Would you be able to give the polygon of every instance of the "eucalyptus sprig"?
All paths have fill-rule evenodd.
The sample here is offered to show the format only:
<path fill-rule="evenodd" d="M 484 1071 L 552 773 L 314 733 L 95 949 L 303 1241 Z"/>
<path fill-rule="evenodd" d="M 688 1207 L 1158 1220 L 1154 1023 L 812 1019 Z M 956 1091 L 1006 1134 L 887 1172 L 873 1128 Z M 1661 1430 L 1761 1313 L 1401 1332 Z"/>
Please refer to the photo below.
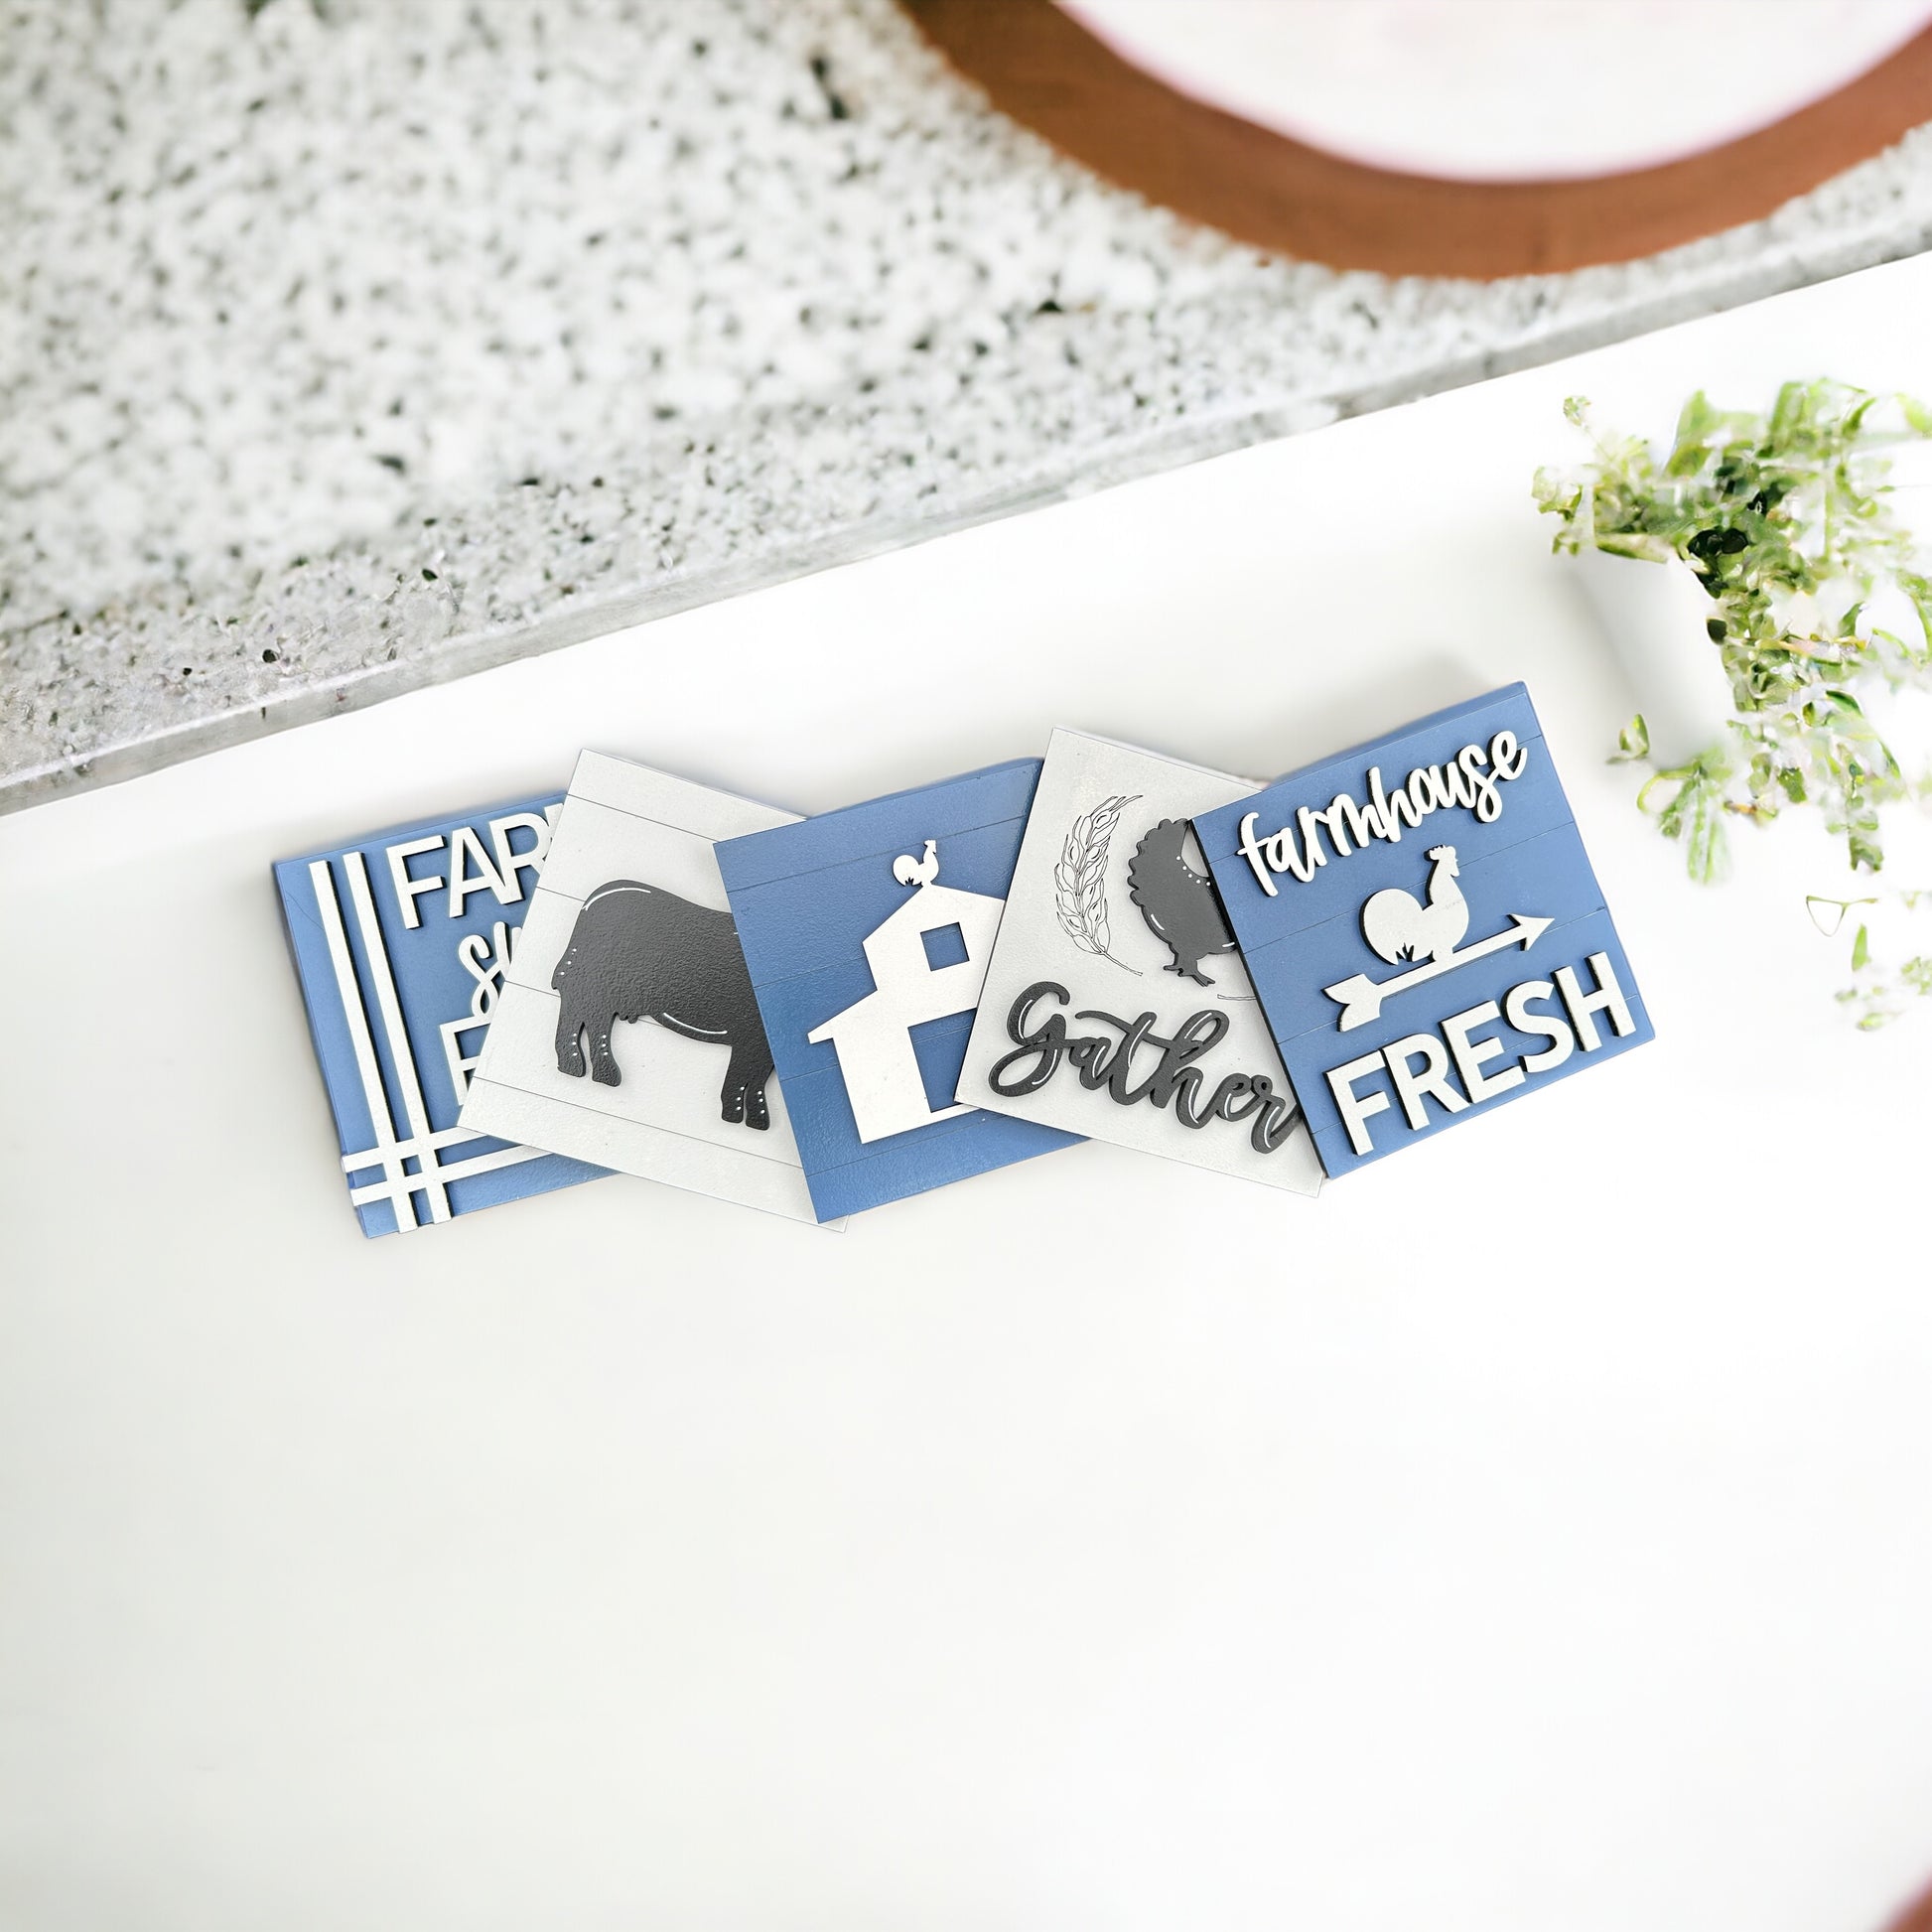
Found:
<path fill-rule="evenodd" d="M 1914 538 L 1892 510 L 1888 451 L 1932 436 L 1932 409 L 1903 394 L 1880 395 L 1821 380 L 1783 385 L 1769 414 L 1718 410 L 1701 391 L 1686 402 L 1670 450 L 1661 457 L 1641 437 L 1607 438 L 1591 426 L 1586 399 L 1570 398 L 1565 415 L 1592 439 L 1594 459 L 1576 471 L 1536 473 L 1537 506 L 1561 519 L 1553 548 L 1573 553 L 1586 548 L 1659 562 L 1680 559 L 1695 571 L 1714 604 L 1706 633 L 1720 653 L 1734 708 L 1725 741 L 1689 765 L 1660 771 L 1643 790 L 1666 836 L 1686 838 L 1687 868 L 1701 881 L 1721 875 L 1728 816 L 1768 822 L 1789 806 L 1813 803 L 1846 847 L 1850 865 L 1876 873 L 1884 863 L 1878 807 L 1913 790 L 1854 687 L 1932 685 L 1932 587 Z M 1873 621 L 1873 602 L 1892 607 L 1905 623 Z M 1624 737 L 1642 736 L 1640 719 Z"/>

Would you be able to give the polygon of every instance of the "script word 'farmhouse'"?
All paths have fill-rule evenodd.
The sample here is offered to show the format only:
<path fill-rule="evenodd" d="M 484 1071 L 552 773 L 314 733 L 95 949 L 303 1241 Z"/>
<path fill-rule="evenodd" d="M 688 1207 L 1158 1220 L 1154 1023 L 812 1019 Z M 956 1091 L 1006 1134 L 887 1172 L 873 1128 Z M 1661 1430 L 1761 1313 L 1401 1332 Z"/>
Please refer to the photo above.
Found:
<path fill-rule="evenodd" d="M 1259 812 L 1250 811 L 1241 819 L 1238 851 L 1247 859 L 1263 892 L 1272 898 L 1278 892 L 1272 876 L 1286 873 L 1306 884 L 1329 861 L 1318 836 L 1325 828 L 1335 856 L 1342 859 L 1376 839 L 1399 844 L 1405 823 L 1412 830 L 1439 809 L 1470 809 L 1481 824 L 1496 821 L 1502 810 L 1499 783 L 1521 777 L 1530 756 L 1510 730 L 1496 732 L 1487 749 L 1471 744 L 1444 763 L 1412 769 L 1404 786 L 1386 792 L 1379 767 L 1371 767 L 1367 777 L 1368 801 L 1365 805 L 1346 792 L 1338 793 L 1326 808 L 1301 807 L 1293 823 L 1262 839 L 1255 833 Z"/>

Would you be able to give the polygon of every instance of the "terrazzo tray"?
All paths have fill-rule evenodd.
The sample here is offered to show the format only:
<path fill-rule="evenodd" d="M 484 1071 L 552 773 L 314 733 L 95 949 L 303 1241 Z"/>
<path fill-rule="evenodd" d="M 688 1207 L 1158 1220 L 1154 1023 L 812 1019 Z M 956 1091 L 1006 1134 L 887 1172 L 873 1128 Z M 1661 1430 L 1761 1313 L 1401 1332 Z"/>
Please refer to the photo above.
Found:
<path fill-rule="evenodd" d="M 987 108 L 888 0 L 687 0 L 631 18 L 614 1 L 398 15 L 367 0 L 186 0 L 145 36 L 111 35 L 92 10 L 28 0 L 0 65 L 0 117 L 14 156 L 0 221 L 0 290 L 15 325 L 0 341 L 0 809 L 7 809 L 982 519 L 1521 365 L 1922 248 L 1932 232 L 1932 144 L 1924 132 L 1761 221 L 1641 263 L 1484 285 L 1346 274 L 1262 256 L 1104 186 Z"/>

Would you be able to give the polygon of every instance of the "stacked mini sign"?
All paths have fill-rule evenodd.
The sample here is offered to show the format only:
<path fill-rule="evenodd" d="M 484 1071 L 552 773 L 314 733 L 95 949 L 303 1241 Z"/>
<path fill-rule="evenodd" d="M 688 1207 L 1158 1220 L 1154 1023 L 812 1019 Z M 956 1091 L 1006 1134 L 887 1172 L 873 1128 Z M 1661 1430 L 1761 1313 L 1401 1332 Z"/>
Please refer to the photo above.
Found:
<path fill-rule="evenodd" d="M 1253 799 L 1201 815 L 1196 830 L 1328 1175 L 1337 1175 L 1481 1110 L 1647 1041 L 1653 1033 L 1524 687 L 1517 684 L 1287 776 Z"/>
<path fill-rule="evenodd" d="M 275 877 L 318 1057 L 335 1116 L 349 1197 L 366 1235 L 385 1234 L 598 1176 L 602 1169 L 488 1135 L 459 1120 L 501 988 L 529 887 L 545 858 L 561 799 L 554 794 L 396 829 L 276 866 Z"/>
<path fill-rule="evenodd" d="M 276 880 L 362 1230 L 384 1234 L 617 1170 L 820 1224 L 1093 1137 L 1296 1192 L 1644 1041 L 1652 1030 L 1523 686 L 1516 684 L 1264 786 L 1069 730 L 1054 733 L 1044 760 L 1018 760 L 808 819 L 589 752 L 565 794 L 385 833 L 278 866 Z"/>

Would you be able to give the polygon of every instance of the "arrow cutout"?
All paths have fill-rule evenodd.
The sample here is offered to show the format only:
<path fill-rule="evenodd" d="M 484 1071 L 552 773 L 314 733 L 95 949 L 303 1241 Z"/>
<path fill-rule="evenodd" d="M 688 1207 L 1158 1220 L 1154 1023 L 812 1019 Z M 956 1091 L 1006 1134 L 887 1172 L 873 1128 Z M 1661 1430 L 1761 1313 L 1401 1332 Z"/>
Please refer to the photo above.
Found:
<path fill-rule="evenodd" d="M 1379 984 L 1361 973 L 1323 989 L 1327 996 L 1344 1007 L 1337 1030 L 1345 1032 L 1376 1021 L 1386 1000 L 1463 964 L 1519 944 L 1526 950 L 1555 922 L 1553 918 L 1512 913 L 1510 928 L 1441 958 L 1433 959 Z"/>

